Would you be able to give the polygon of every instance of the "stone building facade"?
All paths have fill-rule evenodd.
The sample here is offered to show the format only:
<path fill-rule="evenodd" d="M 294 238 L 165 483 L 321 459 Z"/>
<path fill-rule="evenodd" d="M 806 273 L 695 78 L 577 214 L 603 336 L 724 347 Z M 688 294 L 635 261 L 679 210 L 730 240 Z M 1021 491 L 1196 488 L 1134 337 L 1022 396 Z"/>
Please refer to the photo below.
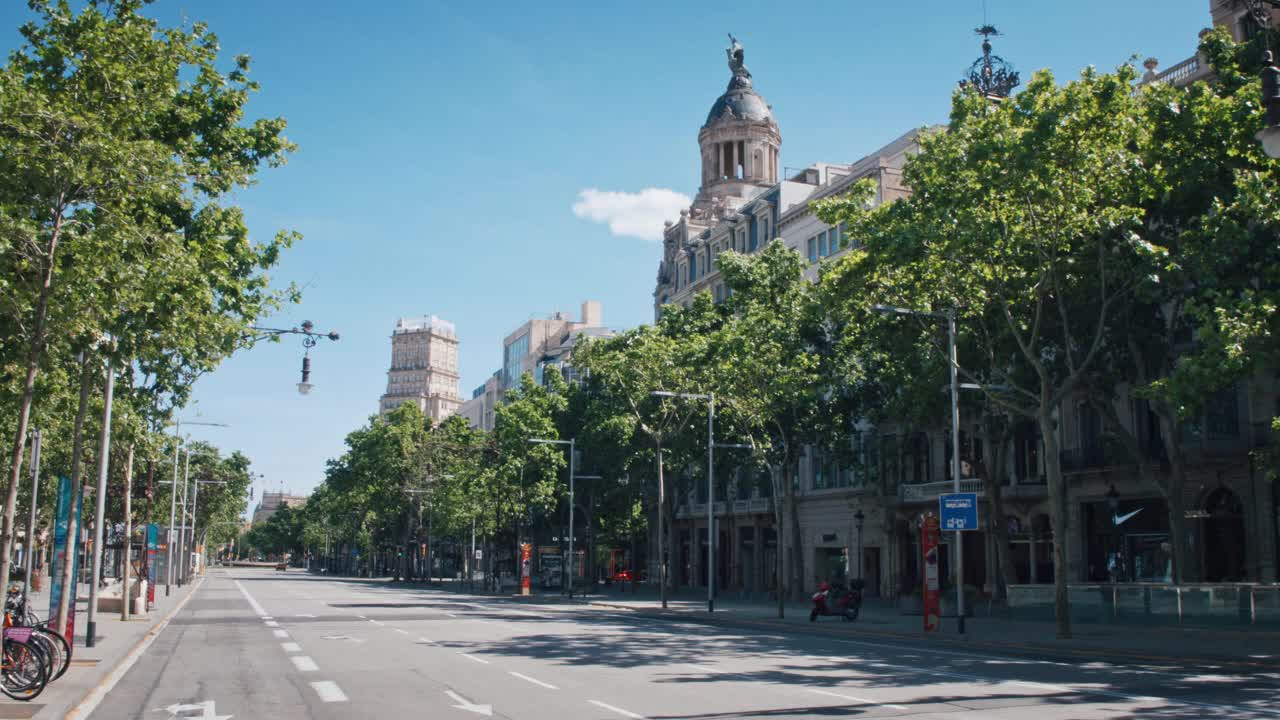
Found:
<path fill-rule="evenodd" d="M 392 360 L 388 375 L 387 389 L 380 400 L 379 409 L 382 416 L 405 402 L 415 403 L 424 414 L 437 424 L 457 412 L 461 402 L 458 391 L 459 377 L 457 365 L 458 341 L 453 323 L 434 316 L 413 318 L 400 318 L 392 335 Z"/>
<path fill-rule="evenodd" d="M 1280 529 L 1280 485 L 1265 460 L 1273 440 L 1269 424 L 1280 412 L 1280 375 L 1264 372 L 1217 395 L 1199 417 L 1188 420 L 1180 429 L 1187 472 L 1182 498 L 1185 537 L 1171 538 L 1168 499 L 1163 496 L 1170 466 L 1148 407 L 1121 387 L 1105 420 L 1081 397 L 1066 399 L 1058 410 L 1058 444 L 1067 487 L 1069 582 L 1171 582 L 1171 543 L 1185 543 L 1185 582 L 1276 582 Z M 767 104 L 742 99 L 755 90 L 730 84 L 731 100 L 721 96 L 699 135 L 704 183 L 691 207 L 667 225 L 653 299 L 656 318 L 667 304 L 688 305 L 696 293 L 707 292 L 720 302 L 726 293 L 713 262 L 725 250 L 751 253 L 776 237 L 811 262 L 806 274 L 815 279 L 821 262 L 849 251 L 842 228 L 826 226 L 809 210 L 811 201 L 844 192 L 861 178 L 874 180 L 879 204 L 908 196 L 901 172 L 923 133 L 944 131 L 941 127 L 909 132 L 852 164 L 818 163 L 789 178 L 726 177 L 707 161 L 724 154 L 705 143 L 754 138 L 744 128 L 768 126 L 780 147 L 780 134 Z M 937 513 L 939 495 L 953 491 L 949 418 L 924 426 L 866 426 L 858 441 L 856 467 L 841 467 L 817 448 L 807 448 L 798 462 L 797 497 L 805 584 L 863 576 L 869 595 L 895 596 L 916 591 L 920 577 L 920 523 L 926 513 Z M 954 548 L 955 534 L 944 533 L 943 577 L 955 566 L 955 552 L 964 552 L 964 584 L 992 593 L 999 579 L 996 523 L 1002 524 L 1008 535 L 1007 559 L 1015 585 L 1051 584 L 1053 564 L 1043 441 L 1034 423 L 1016 425 L 1006 447 L 1004 467 L 990 467 L 992 448 L 985 446 L 977 417 L 961 417 L 962 490 L 978 493 L 983 530 L 964 534 L 963 548 Z M 727 593 L 759 594 L 773 590 L 778 533 L 770 478 L 739 473 L 715 498 L 716 585 Z M 707 487 L 684 480 L 675 493 L 676 517 L 670 559 L 671 578 L 679 585 L 706 586 Z M 1208 75 L 1194 57 L 1162 73 L 1150 62 L 1145 82 L 1189 83 Z M 1219 0 L 1210 0 L 1213 19 L 1243 33 L 1250 24 Z M 1003 513 L 993 512 L 984 477 L 999 476 Z M 1117 439 L 1124 434 L 1137 438 L 1147 473 Z"/>
<path fill-rule="evenodd" d="M 504 399 L 507 392 L 519 387 L 523 374 L 530 373 L 538 383 L 543 383 L 545 368 L 556 366 L 567 379 L 572 379 L 574 370 L 569 362 L 573 348 L 581 338 L 591 336 L 606 337 L 614 333 L 603 325 L 601 303 L 592 299 L 582 302 L 579 320 L 573 320 L 568 313 L 557 311 L 545 317 L 529 319 L 506 336 L 503 342 L 503 366 L 473 391 L 471 399 L 461 404 L 458 413 L 467 419 L 472 427 L 488 431 L 494 428 L 495 409 Z"/>

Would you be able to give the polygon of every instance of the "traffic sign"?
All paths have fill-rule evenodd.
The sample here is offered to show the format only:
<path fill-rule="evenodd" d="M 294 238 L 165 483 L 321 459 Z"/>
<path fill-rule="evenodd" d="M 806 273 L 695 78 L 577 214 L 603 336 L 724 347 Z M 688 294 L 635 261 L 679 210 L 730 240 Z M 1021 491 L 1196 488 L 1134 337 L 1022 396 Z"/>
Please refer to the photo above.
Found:
<path fill-rule="evenodd" d="M 940 526 L 943 531 L 973 531 L 978 529 L 977 493 L 954 493 L 941 495 L 939 499 L 940 511 Z"/>

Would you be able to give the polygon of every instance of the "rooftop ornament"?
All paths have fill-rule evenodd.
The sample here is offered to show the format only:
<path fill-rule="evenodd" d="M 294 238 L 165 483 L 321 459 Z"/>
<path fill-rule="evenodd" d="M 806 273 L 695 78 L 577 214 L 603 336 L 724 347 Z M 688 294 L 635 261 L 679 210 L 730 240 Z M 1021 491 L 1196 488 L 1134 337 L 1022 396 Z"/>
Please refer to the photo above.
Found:
<path fill-rule="evenodd" d="M 972 87 L 985 96 L 994 99 L 1008 98 L 1014 88 L 1020 84 L 1020 76 L 1012 65 L 999 56 L 992 53 L 991 37 L 1000 35 L 995 26 L 988 24 L 975 29 L 976 34 L 983 36 L 982 50 L 984 54 L 970 66 L 967 79 L 959 81 L 960 87 Z"/>

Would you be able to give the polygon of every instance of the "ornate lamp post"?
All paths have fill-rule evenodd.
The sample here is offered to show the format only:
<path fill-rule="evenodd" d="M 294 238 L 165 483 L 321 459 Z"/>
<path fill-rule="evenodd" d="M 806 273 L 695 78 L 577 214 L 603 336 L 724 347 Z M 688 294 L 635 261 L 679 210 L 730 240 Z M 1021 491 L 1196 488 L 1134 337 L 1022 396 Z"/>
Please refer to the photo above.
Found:
<path fill-rule="evenodd" d="M 303 322 L 301 326 L 287 329 L 269 328 L 254 326 L 250 328 L 256 334 L 245 336 L 251 343 L 270 337 L 277 337 L 288 334 L 302 335 L 305 350 L 302 366 L 301 382 L 296 385 L 300 395 L 308 395 L 314 386 L 310 381 L 310 364 L 309 351 L 318 344 L 318 339 L 326 339 L 337 342 L 340 338 L 339 333 L 332 331 L 325 333 L 314 332 L 314 324 L 308 320 Z"/>
<path fill-rule="evenodd" d="M 863 578 L 863 528 L 865 519 L 865 515 L 860 506 L 853 516 L 857 533 L 857 580 L 861 581 Z"/>
<path fill-rule="evenodd" d="M 1280 159 L 1280 68 L 1276 65 L 1274 56 L 1269 46 L 1269 36 L 1266 40 L 1268 46 L 1263 55 L 1264 66 L 1260 72 L 1262 101 L 1266 111 L 1266 126 L 1255 135 L 1267 156 Z M 1269 33 L 1271 28 L 1272 10 L 1280 7 L 1280 0 L 1245 0 L 1248 13 L 1261 29 L 1263 33 Z"/>
<path fill-rule="evenodd" d="M 1012 90 L 1020 84 L 1020 76 L 1012 65 L 999 56 L 992 53 L 991 37 L 1000 35 L 995 26 L 987 24 L 974 30 L 976 34 L 983 36 L 982 50 L 984 54 L 971 65 L 966 79 L 960 81 L 961 87 L 971 87 L 990 99 L 998 100 L 1006 98 L 1011 94 Z"/>

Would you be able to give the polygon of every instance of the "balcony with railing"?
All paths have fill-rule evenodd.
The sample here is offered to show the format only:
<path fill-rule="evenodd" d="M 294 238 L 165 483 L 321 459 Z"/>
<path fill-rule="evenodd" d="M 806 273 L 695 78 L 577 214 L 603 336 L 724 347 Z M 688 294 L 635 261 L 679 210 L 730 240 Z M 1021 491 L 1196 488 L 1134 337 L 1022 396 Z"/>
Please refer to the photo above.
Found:
<path fill-rule="evenodd" d="M 930 482 L 932 483 L 906 484 L 899 486 L 899 499 L 903 502 L 923 502 L 936 501 L 940 495 L 954 492 L 954 484 L 950 481 Z M 985 493 L 983 480 L 972 478 L 965 478 L 960 481 L 960 492 Z"/>
<path fill-rule="evenodd" d="M 773 512 L 773 498 L 756 498 L 728 501 L 719 501 L 714 503 L 713 512 L 715 516 L 736 515 L 734 516 L 767 513 Z M 707 513 L 707 504 L 685 502 L 676 507 L 676 519 L 691 519 L 704 518 Z"/>
<path fill-rule="evenodd" d="M 1185 60 L 1159 72 L 1152 70 L 1142 79 L 1141 84 L 1170 84 L 1176 87 L 1184 86 L 1201 79 L 1208 77 L 1211 73 L 1211 69 L 1208 63 L 1202 62 L 1198 55 L 1193 55 Z"/>

